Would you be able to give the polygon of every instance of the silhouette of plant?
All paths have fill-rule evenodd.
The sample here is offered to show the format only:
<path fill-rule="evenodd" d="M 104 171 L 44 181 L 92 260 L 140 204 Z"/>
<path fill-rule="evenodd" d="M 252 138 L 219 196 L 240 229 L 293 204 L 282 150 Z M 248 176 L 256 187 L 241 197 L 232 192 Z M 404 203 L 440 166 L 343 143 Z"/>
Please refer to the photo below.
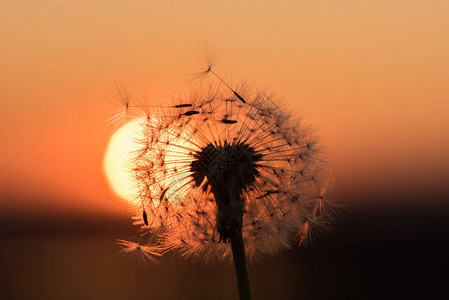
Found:
<path fill-rule="evenodd" d="M 206 260 L 214 258 L 234 258 L 241 299 L 251 299 L 246 262 L 246 257 L 252 258 L 258 254 L 273 254 L 291 247 L 295 240 L 302 244 L 311 242 L 313 238 L 328 230 L 333 220 L 334 210 L 327 198 L 330 177 L 324 172 L 321 148 L 313 131 L 294 115 L 271 94 L 242 87 L 233 90 L 212 68 L 212 63 L 202 73 L 214 75 L 220 82 L 170 99 L 161 106 L 143 110 L 140 126 L 143 131 L 138 142 L 141 147 L 135 154 L 131 171 L 139 191 L 138 198 L 140 204 L 136 207 L 134 218 L 143 231 L 143 235 L 156 236 L 156 242 L 141 245 L 131 242 L 120 241 L 126 252 L 140 252 L 142 257 L 153 261 L 155 256 L 170 250 L 177 250 L 185 256 L 197 255 Z M 126 111 L 130 108 L 128 99 L 126 105 Z"/>

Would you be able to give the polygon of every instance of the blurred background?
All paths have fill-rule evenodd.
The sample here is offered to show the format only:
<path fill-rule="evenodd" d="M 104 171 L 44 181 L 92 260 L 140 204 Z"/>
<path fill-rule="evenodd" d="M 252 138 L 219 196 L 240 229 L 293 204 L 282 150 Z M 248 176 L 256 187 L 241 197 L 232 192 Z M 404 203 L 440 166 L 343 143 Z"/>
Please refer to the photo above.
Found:
<path fill-rule="evenodd" d="M 119 109 L 110 101 L 115 79 L 124 82 L 133 96 L 154 103 L 192 85 L 189 75 L 195 72 L 195 60 L 202 57 L 198 46 L 207 43 L 217 50 L 217 72 L 236 83 L 243 81 L 273 91 L 317 129 L 325 146 L 336 180 L 337 193 L 347 207 L 340 215 L 334 233 L 313 248 L 305 249 L 297 247 L 276 257 L 262 257 L 251 265 L 250 270 L 255 299 L 447 299 L 449 295 L 449 88 L 449 4 L 445 1 L 356 0 L 248 1 L 167 1 L 158 3 L 149 1 L 44 1 L 4 2 L 0 9 L 0 225 L 0 299 L 238 299 L 233 267 L 228 264 L 205 264 L 171 255 L 164 256 L 160 264 L 145 269 L 131 257 L 120 255 L 115 239 L 129 239 L 137 233 L 128 215 L 128 204 L 113 193 L 105 177 L 102 164 L 108 142 L 116 127 L 106 121 Z"/>

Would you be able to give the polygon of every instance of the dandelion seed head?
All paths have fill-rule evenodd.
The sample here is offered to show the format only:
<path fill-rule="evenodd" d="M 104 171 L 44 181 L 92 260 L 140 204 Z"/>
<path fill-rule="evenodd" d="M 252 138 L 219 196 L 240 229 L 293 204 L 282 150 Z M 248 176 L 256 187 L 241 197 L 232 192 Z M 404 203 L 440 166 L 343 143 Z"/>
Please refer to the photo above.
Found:
<path fill-rule="evenodd" d="M 157 243 L 145 245 L 122 241 L 125 252 L 134 252 L 150 261 L 157 255 L 168 249 L 175 249 L 185 256 L 197 255 L 203 258 L 229 258 L 231 253 L 228 242 L 237 231 L 241 230 L 249 259 L 258 254 L 273 254 L 291 247 L 294 243 L 309 244 L 314 238 L 319 238 L 330 226 L 334 211 L 328 197 L 329 178 L 324 171 L 322 151 L 318 139 L 310 128 L 284 108 L 279 105 L 272 94 L 252 91 L 247 87 L 236 92 L 228 87 L 220 86 L 216 88 L 211 86 L 186 94 L 180 94 L 160 106 L 142 114 L 141 131 L 138 140 L 139 149 L 135 151 L 131 172 L 134 177 L 138 191 L 134 220 L 141 226 L 142 234 L 157 235 Z"/>
<path fill-rule="evenodd" d="M 214 58 L 206 52 L 207 69 L 203 70 L 205 74 L 212 72 L 223 84 L 207 86 L 185 94 L 179 94 L 156 107 L 130 105 L 130 96 L 122 85 L 117 85 L 117 99 L 124 105 L 120 117 L 139 116 L 140 133 L 136 135 L 135 144 L 139 146 L 134 150 L 129 172 L 134 179 L 137 203 L 133 213 L 135 224 L 141 226 L 141 235 L 156 236 L 157 242 L 148 244 L 120 241 L 124 252 L 136 254 L 142 261 L 155 262 L 155 257 L 168 250 L 176 249 L 184 256 L 199 256 L 206 259 L 219 258 L 229 258 L 231 254 L 229 242 L 237 231 L 241 230 L 249 259 L 261 254 L 272 255 L 297 243 L 307 245 L 325 235 L 333 221 L 334 205 L 328 198 L 329 177 L 324 170 L 324 159 L 319 141 L 313 130 L 282 105 L 275 96 L 264 91 L 255 91 L 244 85 L 234 90 L 213 71 Z"/>

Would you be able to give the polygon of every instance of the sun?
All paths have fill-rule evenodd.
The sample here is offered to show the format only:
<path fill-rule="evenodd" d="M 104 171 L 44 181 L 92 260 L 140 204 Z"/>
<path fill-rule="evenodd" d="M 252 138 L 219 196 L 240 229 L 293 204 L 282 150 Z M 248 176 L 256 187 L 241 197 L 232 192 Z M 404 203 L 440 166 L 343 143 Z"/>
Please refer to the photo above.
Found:
<path fill-rule="evenodd" d="M 138 182 L 136 181 L 135 174 L 133 170 L 137 167 L 136 162 L 136 153 L 142 153 L 142 144 L 145 140 L 143 130 L 143 124 L 152 124 L 154 120 L 148 122 L 148 118 L 137 118 L 130 121 L 118 129 L 112 136 L 108 144 L 103 164 L 103 168 L 109 183 L 114 192 L 123 199 L 134 205 L 141 204 Z M 169 132 L 159 137 L 171 140 L 178 140 L 176 146 L 169 145 L 165 145 L 165 158 L 170 161 L 175 170 L 177 165 L 182 165 L 183 161 L 176 162 L 180 154 L 187 155 L 188 151 L 184 142 Z M 182 197 L 182 187 L 186 185 L 192 180 L 181 173 L 177 175 L 175 171 L 170 177 L 171 190 L 166 190 L 165 194 L 169 197 L 175 198 L 173 193 Z M 151 149 L 146 149 L 147 153 L 158 153 Z M 164 183 L 165 178 L 159 178 L 161 184 Z"/>
<path fill-rule="evenodd" d="M 138 188 L 132 174 L 132 169 L 134 165 L 133 157 L 135 156 L 135 152 L 142 147 L 137 142 L 142 137 L 142 120 L 138 118 L 128 122 L 117 130 L 112 136 L 108 144 L 103 163 L 103 167 L 105 174 L 112 189 L 118 196 L 132 204 L 138 203 Z"/>

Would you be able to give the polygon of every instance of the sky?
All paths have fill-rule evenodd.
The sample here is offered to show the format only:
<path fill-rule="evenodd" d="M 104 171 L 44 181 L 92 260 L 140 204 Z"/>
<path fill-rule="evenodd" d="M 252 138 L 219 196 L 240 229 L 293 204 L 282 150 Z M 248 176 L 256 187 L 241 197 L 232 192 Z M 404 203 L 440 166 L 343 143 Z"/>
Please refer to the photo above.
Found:
<path fill-rule="evenodd" d="M 0 9 L 0 203 L 2 214 L 57 214 L 62 212 L 115 214 L 126 210 L 126 203 L 114 194 L 107 182 L 102 165 L 108 141 L 116 128 L 107 121 L 118 109 L 109 101 L 116 80 L 123 82 L 132 94 L 156 104 L 160 100 L 192 85 L 189 75 L 195 72 L 195 60 L 201 57 L 199 47 L 205 43 L 213 46 L 218 60 L 216 71 L 234 82 L 245 81 L 257 87 L 273 91 L 317 130 L 326 149 L 338 193 L 349 204 L 393 202 L 398 205 L 432 204 L 441 205 L 447 198 L 449 175 L 449 53 L 449 3 L 445 1 L 353 0 L 251 1 L 136 1 L 7 1 Z"/>

